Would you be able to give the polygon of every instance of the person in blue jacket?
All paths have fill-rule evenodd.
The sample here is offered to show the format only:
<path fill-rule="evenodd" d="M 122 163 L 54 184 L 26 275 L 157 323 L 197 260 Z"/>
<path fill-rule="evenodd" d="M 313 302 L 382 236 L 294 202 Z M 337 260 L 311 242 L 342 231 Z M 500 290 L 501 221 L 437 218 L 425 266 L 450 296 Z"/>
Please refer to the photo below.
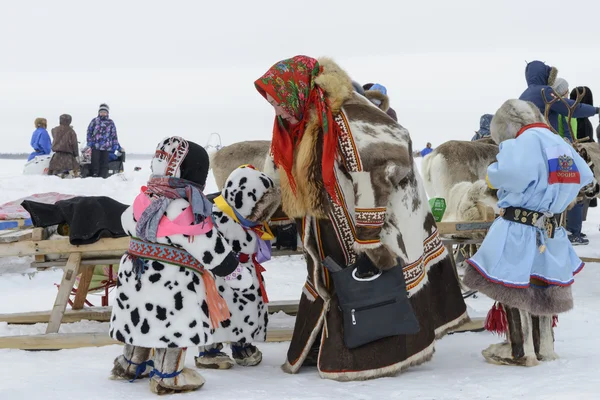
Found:
<path fill-rule="evenodd" d="M 431 153 L 433 151 L 432 144 L 429 142 L 428 142 L 423 150 L 419 151 L 415 151 L 413 155 L 416 157 L 424 157 Z"/>
<path fill-rule="evenodd" d="M 553 321 L 555 315 L 566 312 L 573 308 L 572 286 L 576 274 L 585 266 L 573 249 L 564 228 L 559 226 L 554 216 L 563 212 L 578 195 L 581 189 L 594 182 L 594 176 L 587 164 L 570 145 L 548 128 L 536 105 L 518 100 L 507 100 L 496 113 L 490 127 L 492 139 L 500 145 L 497 160 L 488 167 L 486 179 L 490 188 L 496 188 L 501 216 L 495 220 L 476 254 L 468 260 L 463 282 L 470 288 L 481 292 L 497 302 L 488 317 L 486 328 L 499 333 L 505 331 L 507 337 L 505 342 L 489 346 L 482 354 L 487 361 L 496 364 L 530 366 L 557 358 L 554 348 Z"/>
<path fill-rule="evenodd" d="M 542 89 L 544 89 L 546 100 L 549 102 L 557 95 L 551 86 L 554 85 L 557 77 L 558 70 L 554 67 L 549 66 L 542 62 L 537 60 L 528 63 L 525 70 L 525 76 L 528 87 L 521 95 L 518 99 L 533 102 L 544 115 L 546 105 L 542 96 Z M 551 107 L 548 116 L 548 122 L 554 130 L 559 131 L 558 115 L 568 116 L 568 109 L 562 101 L 557 101 Z M 600 108 L 589 105 L 580 103 L 574 110 L 572 118 L 587 118 L 600 113 Z M 565 127 L 565 137 L 571 141 L 570 127 Z M 572 100 L 567 98 L 565 100 L 571 107 L 576 103 Z"/>
<path fill-rule="evenodd" d="M 479 130 L 475 132 L 475 134 L 471 140 L 472 141 L 473 141 L 485 138 L 490 137 L 490 126 L 493 116 L 493 114 L 485 114 L 480 117 L 480 128 Z"/>
<path fill-rule="evenodd" d="M 47 120 L 44 118 L 36 118 L 34 122 L 36 129 L 33 133 L 30 144 L 34 151 L 28 156 L 28 162 L 37 156 L 45 155 L 49 155 L 51 151 L 51 140 L 49 135 L 47 131 Z"/>

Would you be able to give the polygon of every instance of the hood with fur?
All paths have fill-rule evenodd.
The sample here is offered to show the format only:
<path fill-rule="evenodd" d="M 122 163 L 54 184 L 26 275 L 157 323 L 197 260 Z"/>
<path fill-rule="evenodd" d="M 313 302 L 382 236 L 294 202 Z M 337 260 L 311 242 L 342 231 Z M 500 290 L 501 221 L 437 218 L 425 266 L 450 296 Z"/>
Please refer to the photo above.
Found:
<path fill-rule="evenodd" d="M 533 61 L 528 63 L 525 70 L 525 75 L 528 86 L 537 85 L 550 86 L 554 85 L 555 81 L 557 77 L 558 70 L 554 67 L 549 66 L 544 63 L 540 61 Z"/>

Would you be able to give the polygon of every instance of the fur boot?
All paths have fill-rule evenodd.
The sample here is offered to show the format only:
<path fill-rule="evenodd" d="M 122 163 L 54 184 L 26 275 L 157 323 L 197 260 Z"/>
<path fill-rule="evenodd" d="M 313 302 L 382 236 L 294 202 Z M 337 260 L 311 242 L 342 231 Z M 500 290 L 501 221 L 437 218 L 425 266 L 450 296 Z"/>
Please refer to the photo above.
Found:
<path fill-rule="evenodd" d="M 232 353 L 233 358 L 238 365 L 243 366 L 255 366 L 259 364 L 262 360 L 262 354 L 260 350 L 255 346 L 251 344 L 231 343 Z"/>
<path fill-rule="evenodd" d="M 505 310 L 508 324 L 507 337 L 507 342 L 498 344 L 494 344 L 483 350 L 482 354 L 487 361 L 494 364 L 505 365 L 530 366 L 534 366 L 539 364 L 534 347 L 532 319 L 530 314 L 525 311 L 503 305 Z"/>
<path fill-rule="evenodd" d="M 230 369 L 233 365 L 233 360 L 226 354 L 222 352 L 223 346 L 221 343 L 205 346 L 199 346 L 199 355 L 195 359 L 196 368 L 215 369 Z"/>
<path fill-rule="evenodd" d="M 551 316 L 532 316 L 533 334 L 534 349 L 538 360 L 541 361 L 552 361 L 559 358 L 554 349 L 554 341 L 553 322 Z"/>
<path fill-rule="evenodd" d="M 148 377 L 152 370 L 153 364 L 152 362 L 153 350 L 149 348 L 135 346 L 126 344 L 124 347 L 123 354 L 117 357 L 114 361 L 114 365 L 111 374 L 112 374 L 111 379 L 124 379 L 131 380 L 140 379 Z"/>
<path fill-rule="evenodd" d="M 194 391 L 204 386 L 205 380 L 200 374 L 193 370 L 185 367 L 186 348 L 163 348 L 161 349 L 155 349 L 154 368 L 150 376 L 150 390 L 159 395 Z"/>

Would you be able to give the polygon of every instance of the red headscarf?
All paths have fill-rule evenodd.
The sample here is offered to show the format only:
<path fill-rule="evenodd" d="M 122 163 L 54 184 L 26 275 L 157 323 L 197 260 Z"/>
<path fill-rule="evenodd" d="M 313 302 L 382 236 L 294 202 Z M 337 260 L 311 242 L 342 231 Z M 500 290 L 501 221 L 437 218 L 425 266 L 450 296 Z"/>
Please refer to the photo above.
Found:
<path fill-rule="evenodd" d="M 295 193 L 296 186 L 292 173 L 294 148 L 300 141 L 304 132 L 308 113 L 311 105 L 315 107 L 324 136 L 322 156 L 322 168 L 323 182 L 328 193 L 334 201 L 338 202 L 335 190 L 334 162 L 336 157 L 339 128 L 335 122 L 328 102 L 322 89 L 315 84 L 315 79 L 322 71 L 317 60 L 306 56 L 296 56 L 292 58 L 280 61 L 270 68 L 262 77 L 255 81 L 255 85 L 260 94 L 266 99 L 268 94 L 290 115 L 300 122 L 292 126 L 280 116 L 276 116 L 273 129 L 272 150 L 275 164 L 284 169 L 288 177 L 292 189 Z"/>

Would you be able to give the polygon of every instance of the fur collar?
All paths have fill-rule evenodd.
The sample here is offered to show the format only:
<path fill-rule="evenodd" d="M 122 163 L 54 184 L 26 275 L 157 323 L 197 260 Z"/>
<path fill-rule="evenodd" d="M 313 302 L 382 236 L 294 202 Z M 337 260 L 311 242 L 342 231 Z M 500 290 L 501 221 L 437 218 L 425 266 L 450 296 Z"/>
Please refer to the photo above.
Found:
<path fill-rule="evenodd" d="M 549 74 L 548 81 L 548 86 L 553 86 L 555 83 L 558 73 L 558 71 L 556 67 L 551 67 L 551 70 Z"/>
<path fill-rule="evenodd" d="M 309 112 L 304 133 L 294 152 L 294 161 L 292 169 L 292 173 L 296 182 L 296 195 L 292 191 L 285 171 L 280 170 L 281 189 L 283 210 L 289 217 L 302 217 L 306 215 L 310 215 L 322 218 L 327 218 L 329 200 L 322 181 L 321 161 L 322 132 L 319 128 L 318 117 L 313 107 Z M 346 72 L 341 69 L 332 59 L 322 58 L 318 60 L 323 70 L 321 74 L 315 79 L 315 83 L 323 89 L 332 111 L 333 115 L 339 114 L 344 103 L 352 97 L 353 91 L 352 81 Z"/>
<path fill-rule="evenodd" d="M 382 103 L 378 106 L 382 111 L 387 112 L 390 106 L 390 102 L 388 96 L 376 90 L 367 90 L 364 95 L 368 99 L 372 102 L 374 102 L 371 100 L 378 100 Z"/>

